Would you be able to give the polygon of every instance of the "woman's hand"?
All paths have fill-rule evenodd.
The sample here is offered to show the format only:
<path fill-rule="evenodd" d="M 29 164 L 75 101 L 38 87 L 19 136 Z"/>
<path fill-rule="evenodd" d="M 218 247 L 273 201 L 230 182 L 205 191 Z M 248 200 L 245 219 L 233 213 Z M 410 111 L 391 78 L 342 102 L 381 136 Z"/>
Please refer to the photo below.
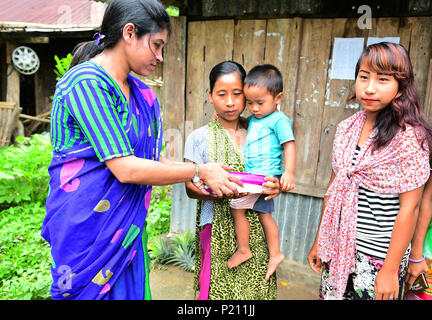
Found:
<path fill-rule="evenodd" d="M 308 262 L 311 269 L 315 272 L 319 274 L 321 273 L 322 266 L 322 262 L 318 255 L 317 244 L 316 242 L 315 242 L 310 251 L 307 257 Z"/>
<path fill-rule="evenodd" d="M 425 274 L 429 271 L 427 263 L 425 260 L 421 262 L 409 262 L 408 265 L 407 274 L 405 280 L 405 285 L 408 291 L 412 286 L 414 282 L 420 274 L 425 273 Z"/>
<path fill-rule="evenodd" d="M 398 298 L 399 294 L 399 288 L 398 271 L 388 271 L 383 267 L 378 273 L 375 280 L 375 284 L 374 288 L 376 300 L 394 300 Z"/>
<path fill-rule="evenodd" d="M 222 198 L 217 196 L 217 195 L 213 193 L 209 193 L 206 189 L 206 185 L 204 184 L 203 180 L 200 180 L 200 181 L 196 183 L 190 182 L 190 184 L 187 182 L 186 181 L 187 189 L 189 184 L 189 189 L 191 189 L 190 185 L 191 184 L 197 188 L 199 190 L 195 190 L 195 195 L 201 196 L 199 198 L 199 199 L 204 200 L 213 200 L 216 198 Z M 231 193 L 223 196 L 224 198 L 233 199 L 241 198 L 250 194 L 247 192 L 245 193 L 239 193 L 238 195 L 234 195 L 234 193 Z M 191 194 L 187 194 L 191 197 L 193 198 L 195 197 Z"/>
<path fill-rule="evenodd" d="M 262 184 L 262 186 L 269 188 L 271 189 L 265 190 L 261 193 L 265 194 L 270 195 L 266 197 L 265 200 L 269 200 L 274 198 L 278 196 L 279 195 L 281 191 L 280 188 L 280 183 L 278 178 L 271 176 L 267 176 L 263 179 L 267 181 L 266 183 Z"/>
<path fill-rule="evenodd" d="M 200 164 L 199 167 L 200 172 L 200 176 L 204 183 L 219 197 L 227 196 L 228 197 L 238 197 L 239 195 L 236 184 L 240 186 L 244 186 L 240 179 L 231 174 L 226 170 L 232 170 L 232 168 L 228 166 L 215 163 L 208 163 L 206 164 Z"/>
<path fill-rule="evenodd" d="M 199 189 L 200 192 L 204 195 L 210 195 L 210 193 L 206 190 L 206 186 L 204 182 L 202 181 L 204 180 L 199 180 L 199 181 L 195 183 L 196 182 L 192 182 L 195 187 Z"/>

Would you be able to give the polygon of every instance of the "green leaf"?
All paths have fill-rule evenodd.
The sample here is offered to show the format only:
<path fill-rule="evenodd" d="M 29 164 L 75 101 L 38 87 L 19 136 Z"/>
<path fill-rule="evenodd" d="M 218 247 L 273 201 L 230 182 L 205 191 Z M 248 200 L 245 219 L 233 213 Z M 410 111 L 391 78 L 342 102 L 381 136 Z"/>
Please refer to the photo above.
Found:
<path fill-rule="evenodd" d="M 23 143 L 25 139 L 23 136 L 18 136 L 15 138 L 16 142 L 21 143 Z"/>
<path fill-rule="evenodd" d="M 170 6 L 166 8 L 167 13 L 171 16 L 179 16 L 179 8 L 174 6 Z"/>
<path fill-rule="evenodd" d="M 7 174 L 3 172 L 0 171 L 0 179 L 13 179 L 16 177 Z"/>

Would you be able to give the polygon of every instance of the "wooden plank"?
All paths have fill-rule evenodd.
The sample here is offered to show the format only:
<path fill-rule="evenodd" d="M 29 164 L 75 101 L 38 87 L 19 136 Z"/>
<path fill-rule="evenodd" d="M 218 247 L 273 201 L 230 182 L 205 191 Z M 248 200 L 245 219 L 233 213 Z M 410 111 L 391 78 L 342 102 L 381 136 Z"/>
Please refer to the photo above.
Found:
<path fill-rule="evenodd" d="M 313 197 L 322 198 L 324 197 L 326 190 L 327 184 L 326 186 L 314 185 L 306 185 L 299 183 L 296 182 L 296 187 L 292 190 L 289 192 L 292 193 L 306 195 Z"/>
<path fill-rule="evenodd" d="M 164 156 L 169 159 L 175 161 L 183 161 L 184 131 L 185 97 L 186 61 L 186 17 L 172 17 L 172 34 L 168 43 L 164 49 L 164 58 L 162 76 L 164 80 L 164 84 L 160 91 L 162 103 L 164 137 L 165 143 Z"/>
<path fill-rule="evenodd" d="M 413 66 L 416 87 L 419 97 L 421 105 L 423 105 L 425 101 L 427 80 L 427 72 L 432 52 L 432 17 L 410 17 L 409 19 L 412 25 L 411 37 L 409 50 L 410 56 Z"/>
<path fill-rule="evenodd" d="M 359 105 L 354 102 L 348 102 L 348 99 L 355 94 L 354 89 L 355 80 L 333 79 L 329 77 L 326 84 L 325 98 L 323 116 L 323 120 L 321 130 L 320 149 L 315 184 L 323 188 L 326 188 L 331 175 L 331 166 L 333 141 L 338 123 L 360 110 Z M 339 18 L 334 20 L 332 32 L 332 49 L 333 47 L 334 38 L 365 38 L 367 34 L 367 29 L 359 29 L 357 26 L 357 18 Z M 331 50 L 327 66 L 328 75 L 331 71 L 332 61 L 332 50 Z"/>
<path fill-rule="evenodd" d="M 214 112 L 214 108 L 209 102 L 209 74 L 211 69 L 218 63 L 224 61 L 233 59 L 234 20 L 216 20 L 212 21 L 190 22 L 188 32 L 188 47 L 187 68 L 188 72 L 186 84 L 186 121 L 193 121 L 190 123 L 185 123 L 185 136 L 187 137 L 191 130 L 198 128 L 208 123 Z"/>
<path fill-rule="evenodd" d="M 400 17 L 399 20 L 399 26 L 398 35 L 400 38 L 400 44 L 404 46 L 407 51 L 409 51 L 412 26 L 411 20 L 410 20 L 406 17 Z"/>
<path fill-rule="evenodd" d="M 373 28 L 369 30 L 368 36 L 370 37 L 374 36 L 375 37 L 399 37 L 399 25 L 400 19 L 398 18 L 390 17 L 386 17 L 384 18 L 380 18 L 374 19 L 372 20 L 376 23 L 373 23 Z"/>
<path fill-rule="evenodd" d="M 16 46 L 15 44 L 9 41 L 6 41 L 6 49 L 7 71 L 8 73 L 6 95 L 6 101 L 16 103 L 20 107 L 20 81 L 19 74 L 15 69 L 9 74 L 10 71 L 13 67 L 11 59 L 11 55 Z"/>
<path fill-rule="evenodd" d="M 202 42 L 205 37 L 205 21 L 188 22 L 187 62 L 186 93 L 186 111 L 185 134 L 185 138 L 189 135 L 191 131 L 199 127 L 201 120 L 199 109 L 203 107 L 205 99 L 204 92 L 204 50 L 205 44 Z"/>
<path fill-rule="evenodd" d="M 427 79 L 426 93 L 424 107 L 424 111 L 430 125 L 431 124 L 432 126 L 432 59 L 430 59 L 429 64 Z"/>
<path fill-rule="evenodd" d="M 28 119 L 40 122 L 47 123 L 51 123 L 51 121 L 50 120 L 38 117 L 36 117 L 24 114 L 20 114 L 19 117 L 21 118 Z"/>
<path fill-rule="evenodd" d="M 56 83 L 55 78 L 52 76 L 53 72 L 51 68 L 43 67 L 42 66 L 47 66 L 51 65 L 52 61 L 52 57 L 51 52 L 49 46 L 37 46 L 37 52 L 39 56 L 41 68 L 34 74 L 34 79 L 35 111 L 34 109 L 35 115 L 39 115 L 46 112 L 51 110 L 52 101 L 50 100 L 50 96 L 52 96 Z"/>
<path fill-rule="evenodd" d="M 50 38 L 46 36 L 35 36 L 33 37 L 20 37 L 16 40 L 18 40 L 20 44 L 49 44 L 50 40 Z"/>
<path fill-rule="evenodd" d="M 296 179 L 296 183 L 307 185 L 314 185 L 318 163 L 323 115 L 323 110 L 327 77 L 327 60 L 329 59 L 332 42 L 332 29 L 334 21 L 331 19 L 305 19 L 303 22 L 303 27 L 298 75 L 296 103 L 295 108 L 295 125 L 294 132 L 296 139 L 297 158 L 295 175 Z"/>
<path fill-rule="evenodd" d="M 242 64 L 246 71 L 246 72 L 256 65 L 264 63 L 264 58 L 266 46 L 266 34 L 267 20 L 237 20 L 235 24 L 234 35 L 234 51 L 233 60 Z"/>
<path fill-rule="evenodd" d="M 241 64 L 247 72 L 256 65 L 263 64 L 265 55 L 266 45 L 266 38 L 267 20 L 238 20 L 235 22 L 234 35 L 234 45 L 233 60 Z M 247 107 L 246 107 L 242 115 L 247 118 L 250 114 Z"/>
<path fill-rule="evenodd" d="M 209 101 L 209 75 L 212 68 L 217 64 L 223 61 L 233 60 L 234 34 L 234 20 L 220 20 L 216 21 L 208 21 L 206 24 L 205 49 L 204 54 L 205 52 L 204 85 L 204 91 L 205 97 L 203 109 L 199 106 L 202 116 L 200 126 L 207 124 L 210 120 L 214 113 L 214 108 Z"/>
<path fill-rule="evenodd" d="M 10 142 L 13 132 L 17 125 L 18 119 L 21 109 L 16 103 L 12 102 L 5 102 L 1 101 L 0 104 L 0 146 L 8 146 Z"/>
<path fill-rule="evenodd" d="M 265 63 L 269 63 L 275 65 L 282 73 L 284 80 L 284 96 L 281 102 L 281 109 L 291 120 L 295 121 L 295 107 L 297 82 L 301 41 L 302 25 L 302 18 L 295 18 L 291 19 L 269 19 L 267 25 Z"/>

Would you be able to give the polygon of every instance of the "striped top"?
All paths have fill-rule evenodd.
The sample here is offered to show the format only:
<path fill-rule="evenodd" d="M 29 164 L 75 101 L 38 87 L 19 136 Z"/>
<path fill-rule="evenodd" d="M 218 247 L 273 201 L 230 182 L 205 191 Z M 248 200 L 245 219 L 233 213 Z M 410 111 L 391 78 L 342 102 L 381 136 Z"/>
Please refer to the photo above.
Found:
<path fill-rule="evenodd" d="M 356 247 L 357 251 L 372 257 L 383 260 L 385 259 L 390 243 L 393 227 L 400 208 L 399 198 L 398 194 L 387 194 L 377 193 L 359 186 L 358 209 L 357 222 Z M 354 165 L 360 149 L 359 145 L 357 146 L 352 163 Z"/>
<path fill-rule="evenodd" d="M 74 67 L 67 72 L 57 84 L 51 114 L 52 123 L 51 130 L 51 138 L 54 152 L 61 153 L 70 148 L 91 144 L 95 151 L 96 155 L 101 162 L 114 158 L 134 154 L 126 134 L 125 129 L 130 111 L 127 100 L 116 82 L 105 72 L 103 68 L 92 62 L 88 61 Z"/>

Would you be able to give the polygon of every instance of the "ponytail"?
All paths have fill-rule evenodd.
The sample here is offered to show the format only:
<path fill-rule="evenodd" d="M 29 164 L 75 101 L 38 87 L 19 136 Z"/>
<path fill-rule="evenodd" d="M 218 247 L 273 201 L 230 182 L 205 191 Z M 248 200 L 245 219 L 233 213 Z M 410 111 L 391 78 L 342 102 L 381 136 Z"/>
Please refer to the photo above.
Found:
<path fill-rule="evenodd" d="M 170 18 L 163 5 L 157 0 L 111 0 L 106 8 L 100 30 L 99 36 L 94 35 L 96 40 L 79 43 L 73 50 L 73 58 L 71 62 L 70 68 L 81 63 L 89 60 L 103 51 L 104 49 L 113 48 L 122 36 L 124 26 L 128 23 L 134 23 L 136 36 L 139 38 L 148 33 L 156 33 L 166 29 L 170 35 L 171 31 L 171 23 Z"/>
<path fill-rule="evenodd" d="M 70 67 L 71 68 L 81 63 L 89 60 L 97 55 L 103 51 L 102 47 L 98 46 L 95 45 L 94 41 L 85 41 L 87 42 L 82 42 L 77 45 L 74 49 L 72 53 L 73 57 L 71 62 Z"/>

